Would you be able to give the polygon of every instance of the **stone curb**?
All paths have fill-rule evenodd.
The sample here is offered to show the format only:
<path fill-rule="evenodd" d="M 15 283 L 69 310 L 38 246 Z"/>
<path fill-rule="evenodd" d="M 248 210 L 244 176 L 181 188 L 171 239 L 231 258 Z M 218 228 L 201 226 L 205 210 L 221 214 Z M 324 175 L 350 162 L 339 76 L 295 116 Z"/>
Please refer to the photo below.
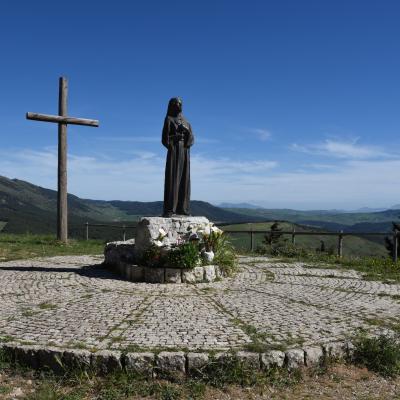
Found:
<path fill-rule="evenodd" d="M 124 279 L 133 282 L 137 282 L 159 284 L 165 284 L 163 283 L 173 284 L 188 283 L 186 284 L 203 283 L 210 283 L 224 277 L 220 269 L 217 265 L 208 265 L 195 267 L 192 269 L 164 267 L 147 267 L 124 262 L 117 262 L 113 264 L 105 261 L 103 265 L 111 271 L 119 275 Z"/>
<path fill-rule="evenodd" d="M 351 358 L 354 350 L 354 345 L 350 342 L 342 342 L 328 343 L 321 346 L 306 347 L 302 349 L 297 348 L 284 351 L 273 350 L 263 353 L 240 351 L 235 353 L 225 352 L 203 352 L 163 351 L 156 354 L 152 352 L 139 352 L 125 353 L 113 350 L 101 350 L 93 353 L 87 350 L 77 349 L 64 349 L 53 347 L 43 347 L 36 345 L 23 345 L 9 342 L 0 344 L 0 348 L 10 359 L 12 363 L 16 363 L 34 369 L 41 369 L 50 370 L 57 374 L 63 373 L 69 370 L 92 370 L 99 374 L 106 374 L 117 371 L 127 370 L 151 376 L 159 374 L 193 373 L 203 368 L 210 362 L 221 364 L 234 357 L 240 361 L 245 367 L 254 370 L 265 370 L 275 367 L 281 367 L 291 370 L 298 368 L 318 365 L 322 361 L 327 358 L 342 359 L 346 357 Z"/>

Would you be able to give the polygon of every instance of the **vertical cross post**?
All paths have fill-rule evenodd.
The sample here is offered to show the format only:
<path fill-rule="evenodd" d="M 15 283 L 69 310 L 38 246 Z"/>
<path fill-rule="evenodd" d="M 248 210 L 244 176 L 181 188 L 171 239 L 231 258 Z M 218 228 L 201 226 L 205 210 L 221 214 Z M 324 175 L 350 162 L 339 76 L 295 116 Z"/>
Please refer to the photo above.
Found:
<path fill-rule="evenodd" d="M 68 239 L 68 220 L 67 197 L 67 124 L 62 122 L 58 123 L 58 190 L 57 219 L 57 238 L 66 243 Z M 68 116 L 67 115 L 68 80 L 64 77 L 59 77 L 59 109 L 58 115 L 64 117 Z"/>
<path fill-rule="evenodd" d="M 296 234 L 295 226 L 293 226 L 292 233 L 292 244 L 295 245 L 295 232 Z"/>
<path fill-rule="evenodd" d="M 398 260 L 398 235 L 399 231 L 396 229 L 394 229 L 393 238 L 393 260 L 396 264 Z"/>
<path fill-rule="evenodd" d="M 32 120 L 56 123 L 58 124 L 58 174 L 57 217 L 57 238 L 66 243 L 68 239 L 68 221 L 67 198 L 67 124 L 90 126 L 95 127 L 99 127 L 99 121 L 95 120 L 72 117 L 67 115 L 68 82 L 65 77 L 59 77 L 59 92 L 58 115 L 43 114 L 28 112 L 25 118 Z"/>

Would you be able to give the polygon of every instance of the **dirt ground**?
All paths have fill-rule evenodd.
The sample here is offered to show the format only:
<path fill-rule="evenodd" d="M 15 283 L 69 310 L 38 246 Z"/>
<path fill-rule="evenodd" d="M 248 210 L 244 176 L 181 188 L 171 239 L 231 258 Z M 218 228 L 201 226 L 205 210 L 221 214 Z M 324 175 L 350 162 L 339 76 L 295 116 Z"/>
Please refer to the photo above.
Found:
<path fill-rule="evenodd" d="M 42 379 L 36 378 L 31 372 L 22 374 L 0 371 L 0 400 L 23 399 L 48 400 L 59 399 L 70 400 L 91 399 L 106 400 L 129 399 L 133 400 L 148 399 L 160 399 L 164 400 L 185 399 L 223 400 L 240 399 L 248 400 L 269 399 L 284 399 L 289 400 L 312 399 L 359 400 L 380 399 L 391 400 L 400 399 L 400 377 L 393 379 L 387 379 L 358 367 L 343 365 L 333 365 L 325 374 L 317 375 L 304 372 L 301 382 L 279 389 L 273 386 L 244 388 L 231 385 L 223 389 L 218 389 L 208 386 L 203 393 L 195 395 L 189 395 L 184 391 L 180 391 L 179 385 L 170 385 L 172 389 L 160 391 L 154 396 L 150 395 L 146 397 L 135 396 L 127 397 L 118 393 L 113 394 L 112 390 L 102 394 L 96 391 L 96 382 L 88 382 L 80 389 L 76 385 L 72 391 L 70 387 L 48 382 Z M 159 381 L 161 387 L 163 382 Z"/>

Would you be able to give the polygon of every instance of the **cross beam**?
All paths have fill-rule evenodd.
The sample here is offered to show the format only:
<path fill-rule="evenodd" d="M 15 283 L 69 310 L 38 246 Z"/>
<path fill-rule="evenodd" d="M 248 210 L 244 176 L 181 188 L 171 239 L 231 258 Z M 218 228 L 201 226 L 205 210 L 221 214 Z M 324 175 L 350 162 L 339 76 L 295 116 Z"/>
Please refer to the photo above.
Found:
<path fill-rule="evenodd" d="M 66 124 L 81 125 L 96 127 L 100 126 L 99 125 L 99 121 L 97 120 L 85 119 L 81 118 L 69 117 L 57 116 L 53 115 L 36 113 L 28 112 L 25 117 L 30 120 L 34 120 L 47 122 L 64 123 Z"/>
<path fill-rule="evenodd" d="M 70 124 L 90 126 L 95 127 L 99 127 L 99 121 L 95 120 L 71 117 L 67 116 L 67 106 L 68 82 L 65 77 L 59 77 L 59 116 L 28 112 L 26 115 L 26 119 L 48 122 L 58 123 L 58 185 L 57 208 L 57 238 L 64 242 L 68 242 L 68 223 L 67 200 L 67 125 Z"/>

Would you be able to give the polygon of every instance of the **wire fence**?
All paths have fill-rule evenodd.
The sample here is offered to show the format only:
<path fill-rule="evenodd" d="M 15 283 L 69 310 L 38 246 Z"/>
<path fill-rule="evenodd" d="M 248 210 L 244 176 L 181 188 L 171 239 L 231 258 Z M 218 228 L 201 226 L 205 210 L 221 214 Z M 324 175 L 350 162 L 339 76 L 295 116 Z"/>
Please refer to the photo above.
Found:
<path fill-rule="evenodd" d="M 321 231 L 314 232 L 310 231 L 298 231 L 294 228 L 292 231 L 288 231 L 280 230 L 282 231 L 266 230 L 224 230 L 224 232 L 233 235 L 243 234 L 248 235 L 249 241 L 249 245 L 248 249 L 253 253 L 256 249 L 256 239 L 257 235 L 261 235 L 265 238 L 265 235 L 287 235 L 291 237 L 291 242 L 294 246 L 296 243 L 296 238 L 300 236 L 322 236 L 335 237 L 337 238 L 336 245 L 336 254 L 340 259 L 343 255 L 344 241 L 344 237 L 363 237 L 367 238 L 388 237 L 392 239 L 393 247 L 393 253 L 392 257 L 394 262 L 397 262 L 398 258 L 398 249 L 399 231 L 395 230 L 388 232 L 345 232 L 341 230 L 337 232 Z"/>
<path fill-rule="evenodd" d="M 119 239 L 126 242 L 128 233 L 130 238 L 134 237 L 136 233 L 136 225 L 130 225 L 122 224 L 124 225 L 106 224 L 99 224 L 86 222 L 84 225 L 84 238 L 87 240 L 92 239 L 105 238 L 104 231 L 105 230 L 101 228 L 107 228 L 107 240 L 114 240 Z M 89 229 L 93 227 L 95 229 Z"/>
<path fill-rule="evenodd" d="M 373 239 L 380 237 L 391 238 L 393 245 L 392 257 L 394 262 L 398 262 L 398 255 L 399 231 L 395 230 L 388 232 L 345 232 L 341 230 L 337 232 L 327 231 L 297 231 L 294 227 L 293 230 L 255 230 L 251 229 L 243 230 L 224 229 L 224 232 L 228 234 L 232 237 L 236 235 L 241 235 L 241 239 L 246 235 L 248 239 L 248 245 L 247 250 L 254 252 L 257 247 L 257 243 L 261 244 L 260 236 L 264 237 L 267 235 L 286 235 L 290 237 L 292 245 L 296 245 L 296 239 L 302 236 L 324 236 L 336 238 L 336 245 L 334 251 L 340 259 L 343 255 L 345 237 L 361 237 Z M 108 239 L 118 239 L 126 241 L 128 233 L 130 238 L 135 238 L 137 225 L 132 225 L 98 224 L 86 222 L 84 225 L 84 239 L 104 237 L 97 229 L 107 228 Z M 110 229 L 115 232 L 110 235 Z M 240 244 L 243 246 L 243 239 Z"/>

